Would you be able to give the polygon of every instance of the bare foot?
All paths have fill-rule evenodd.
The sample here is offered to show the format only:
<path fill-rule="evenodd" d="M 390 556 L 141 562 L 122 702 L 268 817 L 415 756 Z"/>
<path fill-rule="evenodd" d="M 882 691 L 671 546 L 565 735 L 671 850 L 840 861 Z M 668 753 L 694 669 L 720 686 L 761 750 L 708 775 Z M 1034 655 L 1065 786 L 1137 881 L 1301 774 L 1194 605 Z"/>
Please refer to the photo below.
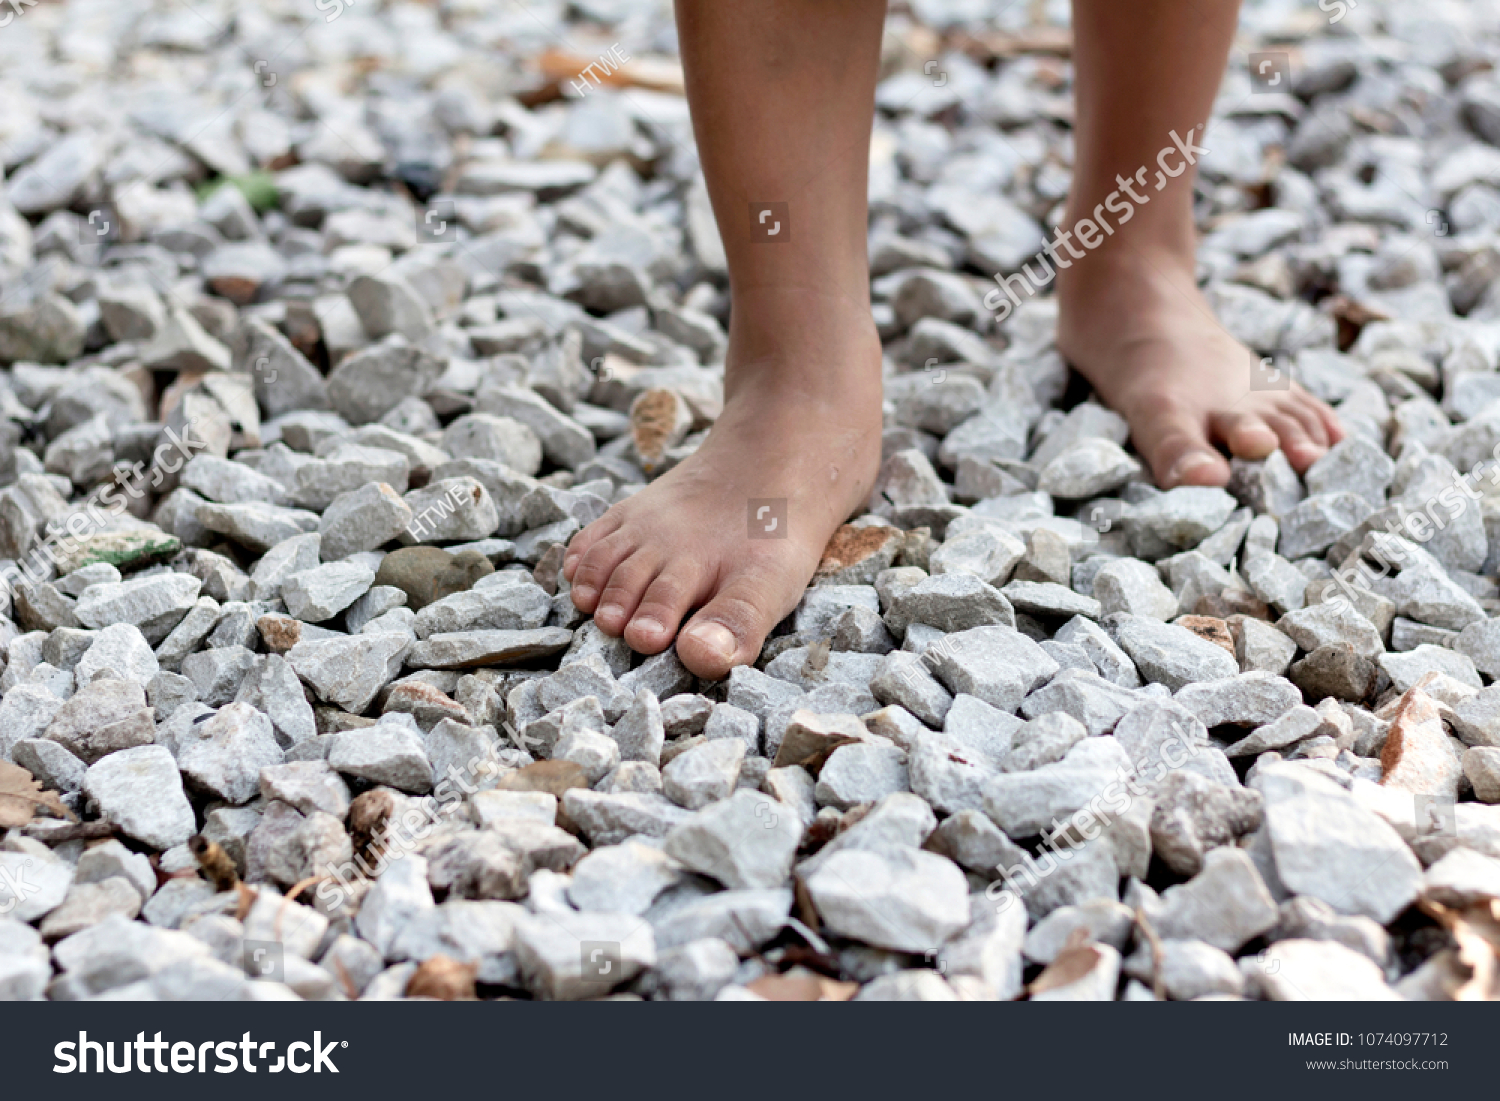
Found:
<path fill-rule="evenodd" d="M 877 472 L 881 445 L 880 345 L 867 309 L 797 288 L 750 306 L 738 300 L 728 359 L 725 409 L 697 453 L 581 531 L 570 544 L 563 567 L 575 604 L 610 635 L 622 635 L 638 653 L 660 653 L 677 637 L 677 654 L 687 668 L 703 678 L 720 679 L 734 666 L 755 660 L 767 634 L 798 603 L 834 530 L 867 500 Z M 700 608 L 679 636 L 677 629 L 691 609 Z"/>
<path fill-rule="evenodd" d="M 1194 283 L 1191 259 L 1139 249 L 1101 250 L 1059 274 L 1059 350 L 1093 385 L 1102 399 L 1128 421 L 1135 446 L 1163 489 L 1184 484 L 1220 486 L 1229 479 L 1229 464 L 1213 444 L 1220 441 L 1234 456 L 1259 460 L 1279 447 L 1300 473 L 1344 435 L 1334 412 L 1293 382 L 1288 389 L 1251 389 L 1260 359 L 1225 330 Z"/>

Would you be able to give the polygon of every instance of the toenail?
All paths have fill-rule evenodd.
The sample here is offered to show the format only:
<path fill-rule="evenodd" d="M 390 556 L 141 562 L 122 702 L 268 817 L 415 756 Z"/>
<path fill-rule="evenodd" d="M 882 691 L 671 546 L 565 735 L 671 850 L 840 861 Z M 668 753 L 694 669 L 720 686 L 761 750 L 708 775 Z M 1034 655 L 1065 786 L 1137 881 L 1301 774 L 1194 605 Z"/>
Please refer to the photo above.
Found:
<path fill-rule="evenodd" d="M 663 630 L 663 625 L 656 619 L 649 617 L 637 617 L 632 624 L 637 630 L 652 634 L 656 634 Z"/>
<path fill-rule="evenodd" d="M 1166 480 L 1169 485 L 1175 484 L 1190 471 L 1194 468 L 1214 462 L 1214 456 L 1204 451 L 1192 451 L 1181 457 L 1169 471 Z"/>
<path fill-rule="evenodd" d="M 692 629 L 692 635 L 701 642 L 717 652 L 726 659 L 732 659 L 737 648 L 737 641 L 733 633 L 721 624 L 711 622 L 698 625 Z"/>
<path fill-rule="evenodd" d="M 595 612 L 596 617 L 614 617 L 623 615 L 623 608 L 616 604 L 611 603 L 601 607 Z"/>
<path fill-rule="evenodd" d="M 584 599 L 592 599 L 596 594 L 596 590 L 591 586 L 585 584 L 573 585 L 572 591 L 575 596 Z"/>

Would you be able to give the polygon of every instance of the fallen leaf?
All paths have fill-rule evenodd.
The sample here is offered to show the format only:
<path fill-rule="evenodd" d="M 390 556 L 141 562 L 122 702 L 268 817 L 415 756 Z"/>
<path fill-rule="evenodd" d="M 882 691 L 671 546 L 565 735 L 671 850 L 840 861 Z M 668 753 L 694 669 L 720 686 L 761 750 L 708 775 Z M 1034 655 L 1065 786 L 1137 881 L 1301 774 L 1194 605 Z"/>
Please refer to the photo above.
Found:
<path fill-rule="evenodd" d="M 259 893 L 242 882 L 237 882 L 235 886 L 239 896 L 239 900 L 235 916 L 238 921 L 243 922 L 251 911 Z"/>
<path fill-rule="evenodd" d="M 533 107 L 564 98 L 564 85 L 582 78 L 585 84 L 596 83 L 620 87 L 636 87 L 677 95 L 685 95 L 685 81 L 682 66 L 676 59 L 648 57 L 634 58 L 605 71 L 598 57 L 587 57 L 567 51 L 549 50 L 542 53 L 537 59 L 543 82 L 539 87 L 520 93 L 517 97 L 525 106 Z M 582 74 L 594 66 L 586 78 Z"/>
<path fill-rule="evenodd" d="M 347 998 L 351 1001 L 359 1000 L 360 993 L 342 959 L 334 956 L 332 961 L 337 978 L 342 985 Z"/>
<path fill-rule="evenodd" d="M 1089 974 L 1102 958 L 1102 953 L 1094 945 L 1074 945 L 1063 950 L 1028 987 L 1028 994 L 1032 996 L 1075 983 Z"/>
<path fill-rule="evenodd" d="M 1142 907 L 1137 907 L 1134 915 L 1135 921 L 1148 943 L 1152 957 L 1152 984 L 1154 997 L 1159 1001 L 1166 1000 L 1165 986 L 1162 971 L 1163 954 L 1161 940 Z M 1069 938 L 1070 944 L 1074 936 L 1084 931 L 1085 927 L 1079 926 Z"/>
<path fill-rule="evenodd" d="M 1449 997 L 1457 1001 L 1500 1001 L 1500 900 L 1491 898 L 1475 902 L 1461 909 L 1447 907 L 1426 898 L 1419 902 L 1420 907 L 1448 931 L 1454 942 L 1454 947 L 1440 954 L 1446 961 L 1449 973 L 1446 983 Z"/>
<path fill-rule="evenodd" d="M 832 980 L 803 969 L 796 969 L 784 974 L 767 975 L 746 985 L 748 990 L 770 1001 L 789 1002 L 849 1001 L 860 988 L 857 983 Z"/>
<path fill-rule="evenodd" d="M 38 810 L 46 810 L 56 817 L 76 820 L 76 816 L 63 804 L 57 791 L 42 791 L 42 784 L 25 768 L 0 760 L 0 828 L 19 828 L 28 825 Z"/>

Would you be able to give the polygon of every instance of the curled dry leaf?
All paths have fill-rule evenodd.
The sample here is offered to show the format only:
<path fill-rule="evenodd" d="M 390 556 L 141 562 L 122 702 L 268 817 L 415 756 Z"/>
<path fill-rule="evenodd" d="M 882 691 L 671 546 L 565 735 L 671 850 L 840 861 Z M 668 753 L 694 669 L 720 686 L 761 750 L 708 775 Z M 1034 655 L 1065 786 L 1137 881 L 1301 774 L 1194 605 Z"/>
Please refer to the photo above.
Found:
<path fill-rule="evenodd" d="M 1500 899 L 1485 899 L 1461 908 L 1450 908 L 1427 899 L 1420 903 L 1422 909 L 1448 930 L 1454 941 L 1454 947 L 1440 954 L 1447 966 L 1448 973 L 1444 985 L 1450 998 L 1457 1001 L 1500 1001 Z"/>
<path fill-rule="evenodd" d="M 1028 987 L 1028 994 L 1033 996 L 1051 990 L 1071 985 L 1088 975 L 1100 961 L 1102 954 L 1094 945 L 1085 943 L 1088 934 L 1086 929 L 1078 928 L 1070 935 L 1063 950 L 1056 957 Z"/>
<path fill-rule="evenodd" d="M 360 992 L 342 959 L 338 957 L 334 957 L 332 962 L 336 977 L 341 985 L 347 998 L 351 1001 L 358 1001 Z"/>
<path fill-rule="evenodd" d="M 1159 1001 L 1166 1000 L 1165 986 L 1162 971 L 1163 952 L 1160 938 L 1142 907 L 1135 910 L 1135 921 L 1149 945 L 1152 955 L 1152 984 L 1154 997 Z M 1086 931 L 1081 926 L 1070 935 L 1070 941 Z"/>
<path fill-rule="evenodd" d="M 0 761 L 0 828 L 19 828 L 27 825 L 38 810 L 44 810 L 57 817 L 76 820 L 74 815 L 62 802 L 58 792 L 42 790 L 42 786 L 27 769 L 5 761 Z"/>
<path fill-rule="evenodd" d="M 236 911 L 236 920 L 243 922 L 251 911 L 259 893 L 242 882 L 238 882 L 234 885 L 240 897 Z"/>
<path fill-rule="evenodd" d="M 839 981 L 827 978 L 805 969 L 798 968 L 784 974 L 764 976 L 746 985 L 748 990 L 770 1001 L 797 1002 L 832 1001 L 849 1001 L 860 988 L 857 983 Z"/>

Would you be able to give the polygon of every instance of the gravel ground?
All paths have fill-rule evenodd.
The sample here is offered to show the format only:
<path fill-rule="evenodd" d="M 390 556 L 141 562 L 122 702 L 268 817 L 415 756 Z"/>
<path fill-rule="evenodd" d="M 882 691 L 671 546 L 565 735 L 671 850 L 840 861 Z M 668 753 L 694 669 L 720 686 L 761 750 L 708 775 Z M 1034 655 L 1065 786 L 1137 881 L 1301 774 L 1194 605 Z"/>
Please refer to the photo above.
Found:
<path fill-rule="evenodd" d="M 574 612 L 558 567 L 571 534 L 695 449 L 719 412 L 727 301 L 723 257 L 696 163 L 667 5 L 637 1 L 16 2 L 0 16 L 0 554 L 9 584 L 0 608 L 0 998 L 281 999 L 640 996 L 661 999 L 1441 999 L 1490 995 L 1500 856 L 1500 437 L 1500 5 L 1251 1 L 1199 166 L 1200 275 L 1226 327 L 1265 358 L 1246 388 L 1300 382 L 1337 407 L 1350 436 L 1299 479 L 1281 456 L 1236 466 L 1230 490 L 1151 487 L 1115 415 L 1092 402 L 1053 350 L 1054 309 L 1045 295 L 1010 308 L 994 284 L 1037 252 L 1069 186 L 1067 38 L 1060 5 L 917 0 L 891 17 L 871 161 L 873 301 L 886 344 L 885 462 L 867 513 L 838 532 L 805 599 L 750 666 L 715 684 L 695 680 L 670 652 L 643 661 Z"/>

